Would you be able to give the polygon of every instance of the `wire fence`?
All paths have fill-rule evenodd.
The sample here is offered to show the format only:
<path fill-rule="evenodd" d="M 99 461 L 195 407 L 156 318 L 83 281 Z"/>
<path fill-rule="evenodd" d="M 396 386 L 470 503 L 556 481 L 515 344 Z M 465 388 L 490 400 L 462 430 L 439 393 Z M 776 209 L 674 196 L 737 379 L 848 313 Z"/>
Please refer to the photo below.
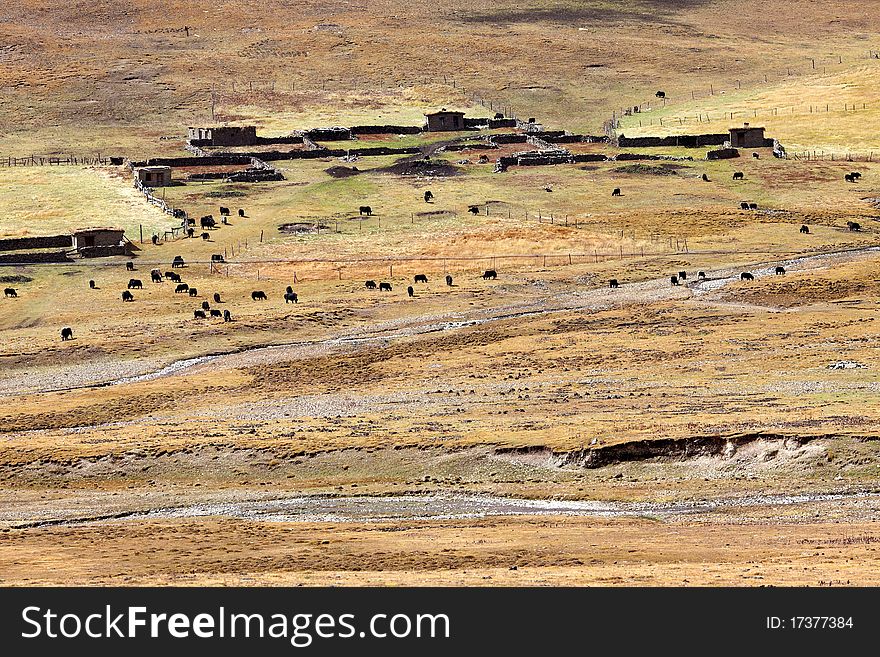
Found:
<path fill-rule="evenodd" d="M 203 270 L 205 274 L 254 280 L 269 280 L 282 267 L 284 277 L 290 276 L 294 282 L 326 280 L 358 280 L 371 276 L 392 278 L 420 273 L 471 275 L 480 277 L 490 270 L 502 273 L 506 271 L 537 272 L 558 268 L 595 264 L 673 259 L 678 261 L 673 266 L 681 266 L 681 257 L 726 256 L 769 258 L 820 255 L 825 251 L 796 251 L 781 249 L 728 250 L 712 249 L 685 252 L 655 251 L 621 251 L 598 250 L 562 253 L 494 254 L 466 256 L 429 256 L 425 255 L 346 258 L 269 258 L 209 260 L 189 260 L 177 270 L 183 274 L 188 270 Z M 88 259 L 74 262 L 0 262 L 0 269 L 10 266 L 25 267 L 63 267 L 120 268 L 120 261 L 100 261 Z M 168 267 L 171 263 L 166 259 L 136 259 L 135 270 Z"/>
<path fill-rule="evenodd" d="M 58 166 L 68 165 L 89 166 L 103 166 L 111 163 L 111 158 L 103 156 L 99 153 L 91 156 L 77 156 L 73 155 L 63 156 L 42 156 L 32 155 L 21 157 L 10 156 L 0 157 L 0 166 L 9 167 Z"/>

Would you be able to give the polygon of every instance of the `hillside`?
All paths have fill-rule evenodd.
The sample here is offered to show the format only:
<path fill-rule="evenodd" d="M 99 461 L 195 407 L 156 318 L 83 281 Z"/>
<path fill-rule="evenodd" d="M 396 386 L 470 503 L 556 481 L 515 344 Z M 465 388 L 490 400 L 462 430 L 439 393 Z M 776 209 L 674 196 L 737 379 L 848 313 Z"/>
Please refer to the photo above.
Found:
<path fill-rule="evenodd" d="M 157 138 L 179 134 L 187 124 L 210 122 L 213 93 L 215 118 L 231 121 L 247 119 L 282 132 L 318 123 L 357 120 L 417 119 L 423 110 L 441 105 L 467 107 L 480 97 L 559 127 L 597 132 L 613 110 L 650 101 L 656 89 L 664 89 L 676 103 L 694 90 L 734 88 L 738 79 L 743 90 L 792 72 L 805 75 L 812 59 L 836 73 L 863 62 L 876 40 L 876 14 L 869 5 L 795 0 L 770 18 L 758 0 L 587 2 L 449 2 L 441 6 L 422 0 L 360 3 L 270 0 L 256 4 L 225 0 L 198 3 L 164 0 L 143 6 L 109 1 L 59 4 L 49 0 L 23 0 L 0 7 L 0 85 L 4 107 L 0 129 L 5 149 L 17 155 L 78 151 L 158 152 L 169 147 Z M 766 102 L 784 106 L 784 98 Z"/>

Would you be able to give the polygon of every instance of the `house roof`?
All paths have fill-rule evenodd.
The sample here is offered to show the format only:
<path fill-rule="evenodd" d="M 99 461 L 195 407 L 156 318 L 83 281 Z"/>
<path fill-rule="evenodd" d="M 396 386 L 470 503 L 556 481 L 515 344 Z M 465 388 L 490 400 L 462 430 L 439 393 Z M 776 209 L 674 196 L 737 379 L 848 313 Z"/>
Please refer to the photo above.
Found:
<path fill-rule="evenodd" d="M 452 111 L 443 109 L 443 110 L 438 111 L 424 114 L 427 116 L 450 115 L 459 115 L 464 116 L 465 113 L 461 111 Z"/>
<path fill-rule="evenodd" d="M 91 227 L 87 228 L 80 228 L 73 231 L 73 235 L 77 235 L 93 233 L 106 232 L 113 232 L 124 233 L 124 229 L 120 228 L 112 227 Z"/>

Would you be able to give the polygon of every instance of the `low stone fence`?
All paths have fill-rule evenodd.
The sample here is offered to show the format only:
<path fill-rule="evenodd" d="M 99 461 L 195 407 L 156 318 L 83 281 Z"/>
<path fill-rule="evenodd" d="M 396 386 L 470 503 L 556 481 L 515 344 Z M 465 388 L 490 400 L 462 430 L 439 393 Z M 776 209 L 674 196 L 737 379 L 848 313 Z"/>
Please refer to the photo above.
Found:
<path fill-rule="evenodd" d="M 67 251 L 57 251 L 53 252 L 36 252 L 18 253 L 0 254 L 0 265 L 43 263 L 70 262 L 74 261 L 69 256 Z"/>
<path fill-rule="evenodd" d="M 335 149 L 320 148 L 316 150 L 294 151 L 273 151 L 248 154 L 261 160 L 270 161 L 325 158 L 326 157 L 338 157 L 355 156 L 362 157 L 392 155 L 408 155 L 417 154 L 422 151 L 417 147 L 394 148 L 390 147 L 364 147 L 363 148 Z"/>
<path fill-rule="evenodd" d="M 488 139 L 490 143 L 499 144 L 526 143 L 529 135 L 516 133 L 502 133 L 495 135 L 491 135 Z"/>
<path fill-rule="evenodd" d="M 707 152 L 706 157 L 707 160 L 714 160 L 735 158 L 740 157 L 739 151 L 735 148 L 724 148 Z"/>
<path fill-rule="evenodd" d="M 729 140 L 729 133 L 717 133 L 715 134 L 685 135 L 675 135 L 660 137 L 646 136 L 629 138 L 622 134 L 617 137 L 617 146 L 622 147 L 638 148 L 643 147 L 678 147 L 695 148 L 705 146 L 711 146 L 722 145 Z"/>
<path fill-rule="evenodd" d="M 419 134 L 424 131 L 421 127 L 415 126 L 376 125 L 371 125 L 367 126 L 353 126 L 349 129 L 352 135 L 367 134 Z"/>
<path fill-rule="evenodd" d="M 132 251 L 128 243 L 120 245 L 106 246 L 83 247 L 79 248 L 78 252 L 81 257 L 86 258 L 107 257 L 121 255 L 131 255 Z"/>
<path fill-rule="evenodd" d="M 350 129 L 346 127 L 329 127 L 325 128 L 315 128 L 302 132 L 303 136 L 314 141 L 341 141 L 351 139 L 352 134 Z"/>
<path fill-rule="evenodd" d="M 136 168 L 150 166 L 193 167 L 201 167 L 219 165 L 250 165 L 253 158 L 260 154 L 247 154 L 221 153 L 221 154 L 192 157 L 162 157 L 152 158 L 142 161 L 130 162 L 130 168 Z"/>
<path fill-rule="evenodd" d="M 0 239 L 0 251 L 7 251 L 58 248 L 72 248 L 72 235 L 57 235 L 53 236 L 29 237 Z"/>

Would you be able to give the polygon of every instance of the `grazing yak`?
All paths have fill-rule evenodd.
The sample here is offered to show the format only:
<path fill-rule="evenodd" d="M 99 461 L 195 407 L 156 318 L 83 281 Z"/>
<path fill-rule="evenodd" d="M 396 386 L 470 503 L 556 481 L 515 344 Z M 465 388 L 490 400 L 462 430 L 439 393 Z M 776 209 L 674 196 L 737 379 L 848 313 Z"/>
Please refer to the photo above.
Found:
<path fill-rule="evenodd" d="M 847 224 L 847 229 L 850 231 L 860 231 L 861 229 L 861 225 L 857 222 L 852 221 L 848 221 Z"/>
<path fill-rule="evenodd" d="M 152 244 L 157 247 L 159 242 L 159 238 L 158 234 L 154 234 L 151 238 Z"/>
<path fill-rule="evenodd" d="M 200 309 L 196 309 L 195 311 L 194 309 L 194 319 L 206 319 L 206 316 L 204 311 Z"/>
<path fill-rule="evenodd" d="M 808 226 L 806 225 L 802 225 L 800 228 L 800 233 L 803 234 L 809 234 L 810 231 Z"/>
<path fill-rule="evenodd" d="M 210 316 L 213 317 L 218 317 L 218 318 L 223 316 L 223 314 L 220 310 L 214 309 L 210 309 Z"/>
<path fill-rule="evenodd" d="M 452 286 L 453 284 L 453 279 L 451 275 L 446 275 L 445 279 L 447 286 Z"/>
<path fill-rule="evenodd" d="M 856 178 L 853 177 L 851 173 L 847 173 L 849 174 L 845 174 L 844 178 L 846 182 L 856 183 Z"/>
<path fill-rule="evenodd" d="M 414 289 L 412 286 L 408 286 L 407 291 L 409 297 L 413 297 L 414 295 Z"/>
<path fill-rule="evenodd" d="M 132 293 L 126 290 L 122 292 L 122 301 L 125 302 L 133 302 L 134 298 Z"/>
<path fill-rule="evenodd" d="M 662 98 L 660 99 L 666 98 L 666 95 L 664 91 L 658 90 L 655 95 L 658 98 Z"/>
<path fill-rule="evenodd" d="M 128 283 L 128 289 L 142 289 L 142 280 L 131 278 Z"/>
<path fill-rule="evenodd" d="M 680 284 L 677 276 L 674 275 L 670 277 L 670 279 L 671 285 L 676 286 Z"/>
<path fill-rule="evenodd" d="M 744 281 L 754 281 L 754 275 L 748 272 L 744 272 L 742 273 L 741 274 L 741 280 Z"/>
<path fill-rule="evenodd" d="M 243 209 L 239 208 L 238 211 L 238 216 L 242 218 L 246 217 L 245 212 Z"/>
<path fill-rule="evenodd" d="M 190 238 L 194 238 L 194 234 L 195 232 L 194 228 L 188 228 L 187 231 L 187 237 Z"/>
<path fill-rule="evenodd" d="M 161 271 L 157 269 L 151 270 L 151 278 L 152 282 L 157 283 L 163 283 L 163 277 Z"/>
<path fill-rule="evenodd" d="M 468 212 L 469 212 L 474 215 L 480 214 L 479 213 L 479 207 L 475 205 L 472 205 L 468 207 Z"/>
<path fill-rule="evenodd" d="M 62 341 L 66 341 L 73 338 L 73 333 L 71 327 L 65 327 L 61 329 L 61 337 Z"/>
<path fill-rule="evenodd" d="M 371 216 L 372 214 L 372 210 L 370 206 L 360 206 L 359 209 L 359 215 L 361 216 L 365 215 L 367 216 Z"/>
<path fill-rule="evenodd" d="M 285 292 L 284 297 L 285 303 L 298 303 L 298 295 L 294 292 Z"/>
<path fill-rule="evenodd" d="M 194 297 L 198 296 L 198 292 L 197 288 L 191 287 L 188 289 L 188 293 L 190 297 Z"/>
<path fill-rule="evenodd" d="M 17 297 L 17 293 L 15 289 L 13 288 L 5 288 L 4 291 L 4 296 L 10 298 L 15 298 Z"/>
<path fill-rule="evenodd" d="M 414 282 L 415 283 L 428 283 L 428 280 L 426 275 L 422 274 L 415 275 Z"/>
<path fill-rule="evenodd" d="M 497 272 L 493 269 L 488 269 L 490 270 L 486 270 L 482 276 L 483 280 L 493 279 L 493 280 L 497 278 Z"/>
<path fill-rule="evenodd" d="M 379 285 L 379 291 L 388 291 L 388 292 L 392 291 L 392 287 L 391 283 L 383 282 L 382 281 Z"/>
<path fill-rule="evenodd" d="M 221 295 L 218 293 L 214 293 L 213 295 L 213 299 L 215 303 L 221 303 Z"/>
<path fill-rule="evenodd" d="M 749 209 L 752 210 L 757 210 L 758 208 L 758 207 L 757 203 L 749 203 Z"/>
<path fill-rule="evenodd" d="M 210 239 L 210 234 L 206 232 L 204 232 L 200 234 L 201 239 L 202 239 L 206 241 Z"/>
<path fill-rule="evenodd" d="M 214 263 L 221 263 L 225 262 L 225 258 L 223 254 L 212 254 L 211 257 L 211 262 Z"/>
<path fill-rule="evenodd" d="M 181 279 L 180 275 L 172 271 L 165 271 L 165 277 L 175 283 L 180 283 Z"/>
<path fill-rule="evenodd" d="M 267 296 L 264 291 L 258 290 L 252 292 L 251 296 L 253 301 L 262 300 L 267 300 Z"/>
<path fill-rule="evenodd" d="M 208 301 L 203 301 L 202 304 L 202 309 L 206 311 L 210 310 L 210 305 Z"/>
<path fill-rule="evenodd" d="M 748 210 L 750 209 L 749 204 L 748 202 L 741 202 L 740 207 L 744 210 Z"/>
<path fill-rule="evenodd" d="M 430 202 L 434 197 L 433 193 L 429 190 L 426 190 L 424 194 L 424 199 L 426 203 Z"/>
<path fill-rule="evenodd" d="M 189 288 L 188 284 L 184 283 L 181 283 L 177 285 L 175 289 L 175 293 L 181 293 L 188 292 Z"/>
<path fill-rule="evenodd" d="M 703 172 L 702 176 L 702 180 L 708 182 L 710 181 L 707 174 Z"/>
<path fill-rule="evenodd" d="M 90 280 L 89 283 L 89 288 L 95 290 L 93 289 L 97 289 L 96 283 L 94 280 Z"/>
<path fill-rule="evenodd" d="M 219 211 L 221 216 L 227 216 L 227 218 L 230 214 L 230 211 L 228 207 L 220 206 L 219 207 Z"/>
<path fill-rule="evenodd" d="M 611 289 L 615 289 L 619 287 L 619 284 L 617 279 L 611 279 L 609 282 L 609 286 Z"/>
<path fill-rule="evenodd" d="M 612 196 L 621 196 L 621 189 L 619 188 L 614 188 L 612 192 Z"/>
<path fill-rule="evenodd" d="M 785 268 L 781 266 L 777 266 L 775 269 L 775 274 L 778 275 L 782 275 L 786 273 L 786 272 Z"/>
<path fill-rule="evenodd" d="M 231 312 L 228 310 L 224 310 L 223 312 L 223 316 L 224 322 L 231 322 L 232 320 Z"/>
<path fill-rule="evenodd" d="M 132 261 L 128 261 L 127 263 L 126 261 L 126 270 L 129 271 L 134 271 L 134 264 Z"/>
<path fill-rule="evenodd" d="M 854 180 L 860 179 L 862 175 L 860 172 L 856 171 L 857 172 L 851 172 L 850 175 Z"/>
<path fill-rule="evenodd" d="M 760 156 L 759 153 L 755 152 L 752 153 L 753 158 L 758 159 L 759 159 Z"/>
<path fill-rule="evenodd" d="M 704 271 L 699 271 L 698 274 L 698 279 L 703 280 L 706 278 L 706 275 Z"/>
<path fill-rule="evenodd" d="M 178 255 L 173 258 L 172 264 L 172 268 L 181 268 L 185 266 L 185 262 L 182 256 Z"/>
<path fill-rule="evenodd" d="M 733 173 L 733 180 L 744 180 L 744 173 L 740 171 L 738 171 Z"/>
<path fill-rule="evenodd" d="M 373 280 L 367 280 L 365 283 L 365 287 L 368 289 L 376 289 L 377 285 L 375 281 Z"/>
<path fill-rule="evenodd" d="M 678 274 L 678 278 L 681 280 L 686 280 L 687 276 L 686 271 L 680 271 Z"/>
<path fill-rule="evenodd" d="M 212 215 L 207 215 L 200 218 L 200 228 L 204 229 L 209 228 L 216 228 L 216 221 Z"/>

